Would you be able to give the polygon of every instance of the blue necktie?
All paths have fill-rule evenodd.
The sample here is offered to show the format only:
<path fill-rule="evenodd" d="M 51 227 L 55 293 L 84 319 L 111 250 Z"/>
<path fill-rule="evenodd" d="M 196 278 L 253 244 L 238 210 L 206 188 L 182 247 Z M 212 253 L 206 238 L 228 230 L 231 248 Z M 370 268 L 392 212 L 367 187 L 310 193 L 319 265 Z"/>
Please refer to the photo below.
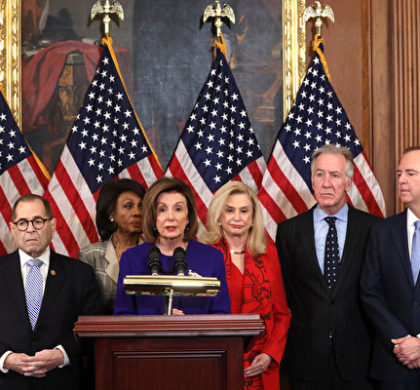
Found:
<path fill-rule="evenodd" d="M 32 329 L 34 329 L 36 324 L 40 309 L 43 297 L 43 277 L 41 273 L 40 268 L 43 263 L 40 259 L 31 259 L 26 262 L 26 265 L 30 268 L 28 273 L 26 277 L 25 287 L 25 291 L 26 301 L 29 318 L 31 323 Z"/>
<path fill-rule="evenodd" d="M 411 265 L 414 285 L 416 285 L 416 282 L 419 274 L 420 268 L 420 220 L 419 220 L 415 222 L 415 231 L 413 237 L 412 246 L 411 261 Z"/>
<path fill-rule="evenodd" d="M 334 288 L 337 278 L 338 271 L 339 265 L 339 252 L 337 232 L 335 224 L 337 217 L 326 217 L 325 220 L 329 225 L 329 229 L 327 234 L 326 241 L 324 259 L 324 277 L 327 283 L 328 288 L 331 290 Z"/>

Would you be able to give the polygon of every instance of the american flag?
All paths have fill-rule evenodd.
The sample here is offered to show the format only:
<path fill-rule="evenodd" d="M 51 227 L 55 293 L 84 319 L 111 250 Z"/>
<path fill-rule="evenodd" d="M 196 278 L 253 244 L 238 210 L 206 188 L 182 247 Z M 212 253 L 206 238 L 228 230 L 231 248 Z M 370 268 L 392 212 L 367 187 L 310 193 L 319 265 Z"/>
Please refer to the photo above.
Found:
<path fill-rule="evenodd" d="M 223 54 L 218 48 L 216 57 L 206 81 L 184 129 L 173 156 L 169 164 L 167 174 L 181 179 L 193 189 L 197 204 L 198 215 L 202 223 L 205 224 L 207 210 L 213 194 L 224 184 L 231 180 L 240 180 L 247 184 L 257 191 L 261 183 L 266 165 L 250 122 L 242 99 L 230 68 Z"/>
<path fill-rule="evenodd" d="M 126 91 L 111 44 L 108 39 L 104 39 L 103 52 L 95 76 L 88 89 L 82 106 L 75 121 L 45 196 L 51 203 L 54 215 L 57 219 L 57 232 L 51 240 L 56 251 L 75 257 L 80 248 L 99 239 L 95 223 L 95 206 L 99 191 L 103 185 L 117 177 L 136 179 L 147 189 L 158 178 L 164 174 L 151 147 Z"/>
<path fill-rule="evenodd" d="M 0 256 L 4 255 L 11 252 L 16 248 L 13 240 L 8 228 L 8 224 L 11 220 L 12 209 L 15 202 L 19 196 L 28 193 L 43 195 L 48 185 L 49 177 L 48 173 L 32 152 L 27 144 L 16 123 L 2 91 L 0 87 L 1 92 L 0 95 Z"/>
<path fill-rule="evenodd" d="M 263 207 L 266 228 L 270 236 L 274 240 L 278 223 L 305 211 L 315 204 L 311 183 L 310 160 L 312 152 L 324 144 L 331 144 L 348 147 L 352 151 L 354 158 L 354 182 L 348 195 L 348 201 L 356 207 L 379 216 L 385 216 L 385 205 L 382 193 L 361 145 L 350 122 L 327 77 L 319 55 L 316 53 L 310 67 L 298 92 L 296 100 L 279 132 L 258 196 Z"/>

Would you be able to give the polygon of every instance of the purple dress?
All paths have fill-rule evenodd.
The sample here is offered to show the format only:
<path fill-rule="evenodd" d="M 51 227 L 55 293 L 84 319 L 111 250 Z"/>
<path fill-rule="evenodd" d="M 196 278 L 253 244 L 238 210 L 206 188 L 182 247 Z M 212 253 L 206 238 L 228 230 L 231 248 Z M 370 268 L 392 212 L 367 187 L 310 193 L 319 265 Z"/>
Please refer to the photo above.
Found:
<path fill-rule="evenodd" d="M 230 301 L 226 280 L 226 276 L 222 252 L 210 246 L 198 242 L 194 240 L 189 240 L 186 251 L 186 260 L 188 264 L 187 269 L 206 277 L 215 277 L 219 279 L 221 283 L 221 289 L 217 296 L 213 297 L 179 297 L 175 296 L 173 300 L 173 307 L 183 311 L 186 314 L 231 314 Z M 123 280 L 126 275 L 150 275 L 151 273 L 147 266 L 149 249 L 154 245 L 149 243 L 145 243 L 130 249 L 123 253 L 120 262 L 120 267 L 115 302 L 115 315 L 160 315 L 165 314 L 165 296 L 153 296 L 131 295 L 126 294 L 123 288 Z M 167 270 L 171 269 L 174 261 L 173 256 L 168 256 L 161 254 L 162 267 Z"/>

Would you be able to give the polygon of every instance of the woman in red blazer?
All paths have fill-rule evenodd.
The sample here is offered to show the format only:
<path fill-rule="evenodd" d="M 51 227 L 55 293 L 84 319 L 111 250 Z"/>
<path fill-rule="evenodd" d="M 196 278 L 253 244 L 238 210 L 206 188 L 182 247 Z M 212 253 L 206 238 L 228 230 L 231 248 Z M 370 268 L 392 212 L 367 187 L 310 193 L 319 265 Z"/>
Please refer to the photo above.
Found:
<path fill-rule="evenodd" d="M 264 227 L 262 212 L 257 198 L 253 190 L 241 182 L 235 181 L 226 184 L 216 192 L 210 204 L 207 219 L 207 233 L 202 237 L 202 241 L 213 246 L 223 252 L 232 313 L 237 314 L 259 314 L 264 321 L 266 329 L 262 334 L 253 339 L 245 353 L 244 364 L 245 389 L 253 389 L 276 390 L 280 389 L 279 372 L 279 366 L 284 352 L 291 315 L 287 305 L 280 265 L 276 249 L 273 243 L 267 243 Z"/>

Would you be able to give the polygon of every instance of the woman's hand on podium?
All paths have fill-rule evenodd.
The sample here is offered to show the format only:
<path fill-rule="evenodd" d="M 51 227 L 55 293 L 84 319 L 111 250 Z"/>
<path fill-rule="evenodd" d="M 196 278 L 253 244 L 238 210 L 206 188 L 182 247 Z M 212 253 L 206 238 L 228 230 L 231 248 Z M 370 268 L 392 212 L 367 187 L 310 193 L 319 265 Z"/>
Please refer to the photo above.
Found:
<path fill-rule="evenodd" d="M 172 311 L 172 315 L 180 316 L 181 315 L 185 315 L 183 311 L 175 308 L 173 308 Z"/>

